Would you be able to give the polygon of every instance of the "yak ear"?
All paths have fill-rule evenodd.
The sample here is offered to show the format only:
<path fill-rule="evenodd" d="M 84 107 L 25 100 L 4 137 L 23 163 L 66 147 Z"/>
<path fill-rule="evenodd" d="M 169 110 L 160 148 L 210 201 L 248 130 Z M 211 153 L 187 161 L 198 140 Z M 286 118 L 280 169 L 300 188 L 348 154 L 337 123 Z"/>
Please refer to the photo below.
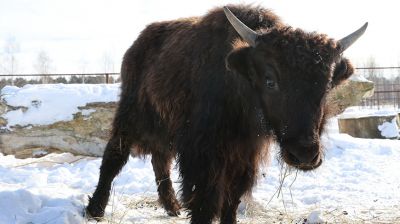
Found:
<path fill-rule="evenodd" d="M 254 67 L 253 69 L 250 53 L 251 55 L 251 47 L 247 47 L 243 48 L 240 48 L 235 50 L 230 53 L 229 54 L 226 59 L 226 68 L 231 71 L 238 74 L 245 76 L 250 82 L 254 87 L 257 78 L 256 77 L 256 73 Z"/>
<path fill-rule="evenodd" d="M 354 68 L 348 59 L 344 58 L 343 57 L 336 65 L 333 73 L 332 82 L 333 86 L 336 86 L 340 84 L 344 81 L 348 79 L 354 72 Z"/>

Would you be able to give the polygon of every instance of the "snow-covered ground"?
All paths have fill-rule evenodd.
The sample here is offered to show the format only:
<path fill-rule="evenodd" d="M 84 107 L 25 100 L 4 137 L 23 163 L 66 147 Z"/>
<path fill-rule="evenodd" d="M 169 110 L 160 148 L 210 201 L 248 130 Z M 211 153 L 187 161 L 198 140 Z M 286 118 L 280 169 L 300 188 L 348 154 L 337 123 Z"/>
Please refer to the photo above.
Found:
<path fill-rule="evenodd" d="M 31 125 L 45 125 L 54 123 L 60 121 L 67 121 L 73 119 L 73 115 L 79 111 L 78 106 L 84 106 L 88 103 L 97 102 L 114 102 L 118 100 L 120 89 L 120 84 L 58 84 L 32 85 L 28 84 L 21 88 L 14 86 L 7 86 L 2 89 L 0 95 L 3 100 L 9 105 L 21 109 L 10 111 L 3 116 L 8 122 L 8 126 L 12 126 L 18 124 L 22 126 Z M 26 111 L 25 111 L 21 108 L 26 108 Z"/>
<path fill-rule="evenodd" d="M 400 140 L 360 139 L 338 133 L 337 119 L 333 117 L 328 124 L 327 134 L 322 137 L 325 147 L 325 159 L 323 165 L 315 171 L 305 173 L 285 169 L 276 159 L 276 148 L 272 150 L 270 163 L 261 169 L 258 183 L 248 204 L 242 204 L 239 213 L 239 223 L 303 223 L 307 218 L 307 223 L 400 223 Z M 88 197 L 94 190 L 97 183 L 101 159 L 75 156 L 68 154 L 51 154 L 41 158 L 23 160 L 0 154 L 0 224 L 14 223 L 18 224 L 67 223 L 95 223 L 87 220 L 83 217 L 84 206 L 87 202 Z M 106 220 L 101 223 L 189 223 L 184 212 L 177 218 L 169 218 L 157 202 L 157 193 L 149 156 L 146 160 L 131 158 L 115 181 L 113 187 L 113 193 L 106 211 Z M 49 100 L 61 104 L 62 100 L 66 105 L 79 99 L 79 105 L 75 103 L 75 108 L 66 110 L 71 113 L 83 103 L 86 95 L 94 94 L 113 101 L 118 94 L 112 86 L 108 91 L 105 87 L 91 87 L 85 90 L 64 86 L 49 85 L 42 88 L 54 89 L 53 93 L 57 100 L 38 90 L 29 93 L 19 100 L 13 98 L 33 87 L 3 89 L 2 94 L 10 102 L 15 102 L 16 106 L 23 104 L 30 111 L 41 110 L 45 105 L 50 110 Z M 172 177 L 175 189 L 179 189 L 179 181 L 177 172 L 174 168 Z M 62 91 L 80 93 L 65 99 L 63 95 L 59 95 Z M 32 100 L 40 101 L 40 104 L 32 104 Z M 70 119 L 66 114 L 62 119 Z M 50 97 L 48 101 L 43 96 Z"/>

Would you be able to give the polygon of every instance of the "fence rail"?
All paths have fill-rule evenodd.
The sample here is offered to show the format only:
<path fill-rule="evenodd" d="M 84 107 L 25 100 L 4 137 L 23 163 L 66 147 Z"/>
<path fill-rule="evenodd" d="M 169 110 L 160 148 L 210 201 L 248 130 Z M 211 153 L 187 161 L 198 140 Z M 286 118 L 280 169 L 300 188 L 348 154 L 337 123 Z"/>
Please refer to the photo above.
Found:
<path fill-rule="evenodd" d="M 375 89 L 374 94 L 372 97 L 364 99 L 359 103 L 360 106 L 367 107 L 375 107 L 380 108 L 384 106 L 390 105 L 397 108 L 400 108 L 400 66 L 388 66 L 384 67 L 356 67 L 356 73 L 361 74 L 367 75 L 372 73 L 377 74 L 376 80 L 372 80 L 375 84 Z M 11 78 L 12 85 L 14 79 L 32 77 L 41 77 L 43 83 L 46 77 L 82 77 L 82 83 L 86 82 L 84 77 L 92 76 L 93 77 L 103 77 L 105 78 L 100 78 L 100 82 L 111 83 L 109 82 L 115 80 L 109 77 L 119 76 L 119 73 L 84 73 L 86 74 L 72 73 L 65 74 L 59 73 L 54 74 L 0 74 L 0 82 L 3 79 Z M 392 79 L 381 78 L 388 74 L 391 75 Z M 2 87 L 0 83 L 0 89 Z"/>
<path fill-rule="evenodd" d="M 358 104 L 363 107 L 375 108 L 379 109 L 383 107 L 391 106 L 395 108 L 400 108 L 400 90 L 399 86 L 400 84 L 378 84 L 380 85 L 375 85 L 375 90 L 373 96 L 372 96 L 368 98 L 365 98 Z"/>
<path fill-rule="evenodd" d="M 120 75 L 120 73 L 53 73 L 51 74 L 0 74 L 0 79 L 10 77 L 11 77 L 12 80 L 15 77 L 20 78 L 25 77 L 23 78 L 30 77 L 63 77 L 68 76 L 73 77 L 73 76 L 77 77 L 94 76 L 104 76 L 105 78 L 105 83 L 110 83 L 110 77 Z"/>
<path fill-rule="evenodd" d="M 12 77 L 10 76 L 18 77 L 35 76 L 89 76 L 106 75 L 118 75 L 121 73 L 63 73 L 54 73 L 50 74 L 0 74 L 0 77 Z"/>

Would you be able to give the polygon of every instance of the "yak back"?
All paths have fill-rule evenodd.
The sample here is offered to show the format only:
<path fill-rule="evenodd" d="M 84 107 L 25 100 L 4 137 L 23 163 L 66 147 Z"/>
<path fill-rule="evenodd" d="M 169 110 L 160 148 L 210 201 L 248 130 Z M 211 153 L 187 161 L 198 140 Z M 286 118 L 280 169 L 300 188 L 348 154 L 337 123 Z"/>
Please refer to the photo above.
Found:
<path fill-rule="evenodd" d="M 232 49 L 232 44 L 239 36 L 229 23 L 224 14 L 222 8 L 217 8 L 202 17 L 194 17 L 170 21 L 153 23 L 146 27 L 131 47 L 125 54 L 121 68 L 122 86 L 121 99 L 137 102 L 131 107 L 136 107 L 137 127 L 142 131 L 157 132 L 157 125 L 164 126 L 163 132 L 173 138 L 184 135 L 186 139 L 190 139 L 192 145 L 203 143 L 210 144 L 221 141 L 217 139 L 235 139 L 254 134 L 254 127 L 258 121 L 255 117 L 258 100 L 246 79 L 227 70 L 225 66 L 225 58 Z M 243 5 L 233 5 L 228 6 L 235 15 L 248 26 L 254 30 L 276 26 L 280 24 L 279 18 L 269 10 L 258 7 Z M 148 120 L 152 120 L 150 125 Z"/>

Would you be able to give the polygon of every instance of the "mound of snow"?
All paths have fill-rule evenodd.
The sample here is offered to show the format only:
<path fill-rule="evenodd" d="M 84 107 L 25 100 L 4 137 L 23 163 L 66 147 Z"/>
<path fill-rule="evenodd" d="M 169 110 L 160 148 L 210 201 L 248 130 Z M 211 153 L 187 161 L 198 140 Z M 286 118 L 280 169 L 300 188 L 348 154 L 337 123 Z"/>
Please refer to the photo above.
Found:
<path fill-rule="evenodd" d="M 325 223 L 324 218 L 323 220 L 322 215 L 320 211 L 313 211 L 308 215 L 307 220 L 307 222 L 305 223 L 310 224 L 320 224 Z"/>
<path fill-rule="evenodd" d="M 1 98 L 9 105 L 20 109 L 10 111 L 2 116 L 8 121 L 8 126 L 21 125 L 21 126 L 32 125 L 46 125 L 61 121 L 68 121 L 73 119 L 73 114 L 79 112 L 78 106 L 84 106 L 88 103 L 99 102 L 113 102 L 118 101 L 120 89 L 119 88 L 120 84 L 46 84 L 44 85 L 26 85 L 21 88 L 13 86 L 6 86 L 1 91 Z"/>
<path fill-rule="evenodd" d="M 387 138 L 394 138 L 399 137 L 399 129 L 397 125 L 396 118 L 395 118 L 390 122 L 384 122 L 383 124 L 378 126 L 378 130 L 381 132 L 381 135 Z"/>

